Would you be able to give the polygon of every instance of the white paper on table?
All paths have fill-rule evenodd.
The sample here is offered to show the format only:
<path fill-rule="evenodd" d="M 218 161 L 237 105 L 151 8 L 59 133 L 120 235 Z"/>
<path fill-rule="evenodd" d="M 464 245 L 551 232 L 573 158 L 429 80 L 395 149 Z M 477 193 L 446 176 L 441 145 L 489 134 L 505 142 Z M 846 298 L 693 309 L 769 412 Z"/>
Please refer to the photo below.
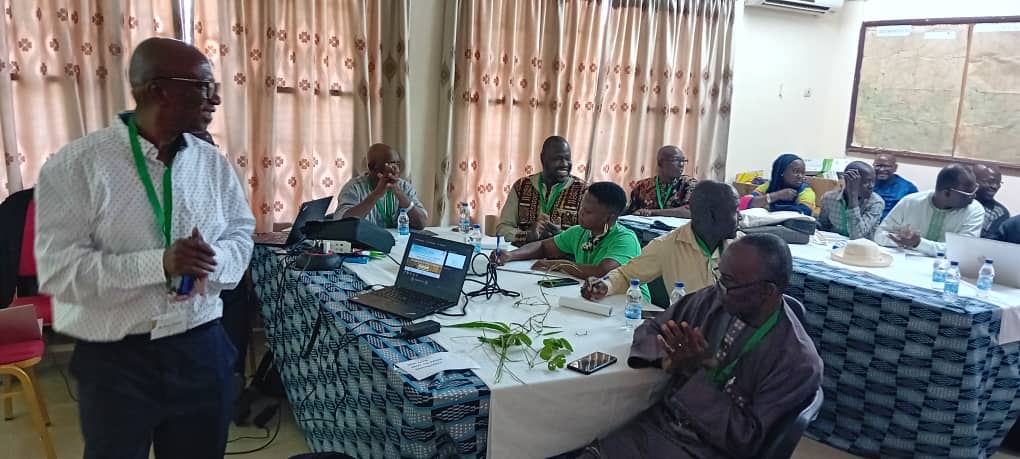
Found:
<path fill-rule="evenodd" d="M 480 368 L 478 364 L 468 357 L 462 354 L 450 352 L 438 352 L 421 358 L 398 363 L 395 366 L 417 380 L 422 380 L 430 377 L 440 372 L 450 370 L 475 369 Z"/>
<path fill-rule="evenodd" d="M 645 225 L 651 226 L 654 222 L 656 218 L 639 216 L 635 215 L 626 215 L 618 218 L 619 220 L 632 222 Z"/>

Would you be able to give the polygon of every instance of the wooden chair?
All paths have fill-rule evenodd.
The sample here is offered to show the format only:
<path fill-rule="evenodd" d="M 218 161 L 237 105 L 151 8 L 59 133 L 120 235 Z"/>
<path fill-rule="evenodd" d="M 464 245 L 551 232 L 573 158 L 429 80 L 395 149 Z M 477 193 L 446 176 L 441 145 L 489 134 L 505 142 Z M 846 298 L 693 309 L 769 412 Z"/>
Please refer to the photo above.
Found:
<path fill-rule="evenodd" d="M 33 368 L 41 361 L 45 347 L 37 320 L 35 308 L 30 305 L 7 308 L 0 310 L 0 377 L 3 381 L 3 391 L 0 395 L 4 406 L 4 420 L 13 420 L 13 400 L 15 396 L 21 394 L 40 438 L 44 455 L 48 459 L 56 458 L 54 447 L 47 427 L 50 423 L 47 407 L 37 384 L 38 379 Z M 18 383 L 20 390 L 15 390 L 15 379 Z"/>

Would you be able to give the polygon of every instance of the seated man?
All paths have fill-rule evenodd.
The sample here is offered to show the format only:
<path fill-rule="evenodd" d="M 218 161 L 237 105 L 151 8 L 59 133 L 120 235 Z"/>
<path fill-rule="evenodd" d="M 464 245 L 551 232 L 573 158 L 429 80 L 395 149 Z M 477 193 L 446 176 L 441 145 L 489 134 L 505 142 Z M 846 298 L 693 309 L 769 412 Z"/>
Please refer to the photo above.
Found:
<path fill-rule="evenodd" d="M 976 177 L 978 185 L 977 200 L 983 207 L 985 211 L 985 216 L 981 234 L 981 238 L 991 238 L 998 233 L 999 226 L 1010 217 L 1009 209 L 994 199 L 1002 184 L 1002 174 L 996 166 L 977 164 L 972 169 Z"/>
<path fill-rule="evenodd" d="M 838 233 L 851 239 L 872 238 L 881 220 L 884 204 L 881 197 L 872 191 L 875 183 L 875 172 L 871 165 L 860 161 L 854 161 L 846 167 L 843 175 L 844 188 L 830 191 L 823 195 L 818 223 L 821 230 Z"/>
<path fill-rule="evenodd" d="M 999 227 L 997 231 L 992 238 L 996 240 L 1016 244 L 1020 244 L 1020 216 L 1015 216 L 1004 221 Z"/>
<path fill-rule="evenodd" d="M 728 240 L 736 237 L 739 219 L 737 194 L 733 187 L 724 183 L 707 180 L 698 183 L 692 193 L 690 202 L 691 222 L 651 241 L 641 252 L 640 256 L 609 272 L 607 280 L 590 279 L 582 286 L 581 295 L 590 300 L 598 300 L 608 295 L 624 293 L 629 286 L 629 280 L 635 278 L 646 284 L 661 276 L 668 289 L 677 281 L 683 281 L 688 292 L 693 292 L 714 284 L 716 278 L 714 270 Z"/>
<path fill-rule="evenodd" d="M 691 192 L 697 183 L 696 179 L 690 176 L 683 175 L 685 166 L 687 162 L 681 150 L 677 146 L 667 145 L 659 149 L 657 153 L 657 176 L 637 181 L 631 191 L 631 203 L 626 213 L 643 216 L 661 216 L 685 218 L 690 218 L 691 213 L 688 207 Z"/>
<path fill-rule="evenodd" d="M 895 173 L 898 169 L 898 164 L 895 156 L 888 154 L 881 154 L 876 157 L 873 163 L 876 176 L 876 182 L 874 190 L 884 201 L 885 205 L 881 218 L 885 219 L 887 216 L 900 200 L 907 195 L 918 192 L 917 186 Z"/>
<path fill-rule="evenodd" d="M 425 227 L 429 215 L 418 199 L 414 186 L 408 181 L 400 177 L 402 161 L 398 152 L 388 145 L 379 143 L 371 146 L 367 154 L 369 173 L 353 178 L 344 185 L 337 198 L 338 206 L 334 214 L 337 219 L 349 217 L 363 218 L 385 228 L 396 228 L 399 209 L 407 209 L 411 229 L 421 229 Z"/>
<path fill-rule="evenodd" d="M 875 234 L 875 242 L 884 246 L 918 250 L 928 256 L 933 256 L 944 250 L 945 233 L 950 232 L 979 238 L 984 221 L 984 211 L 981 205 L 974 200 L 978 187 L 973 173 L 966 167 L 959 164 L 953 164 L 942 169 L 938 175 L 935 190 L 911 194 L 902 199 L 882 223 Z"/>
<path fill-rule="evenodd" d="M 635 332 L 628 365 L 635 368 L 650 367 L 660 368 L 673 376 L 660 401 L 610 434 L 567 456 L 585 458 L 673 458 L 758 457 L 767 438 L 784 418 L 795 415 L 812 401 L 821 383 L 823 364 L 811 340 L 792 308 L 782 296 L 792 272 L 792 257 L 785 242 L 773 235 L 758 234 L 745 236 L 730 244 L 720 262 L 720 280 L 713 286 L 688 295 L 652 320 L 645 321 Z"/>
<path fill-rule="evenodd" d="M 546 139 L 542 147 L 541 158 L 543 171 L 517 180 L 511 188 L 501 213 L 501 219 L 497 232 L 507 241 L 518 246 L 531 242 L 545 239 L 559 234 L 563 227 L 567 227 L 577 224 L 577 212 L 585 187 L 584 180 L 571 175 L 572 166 L 570 147 L 566 140 L 559 136 L 553 136 Z"/>
<path fill-rule="evenodd" d="M 617 223 L 617 218 L 626 208 L 627 198 L 622 188 L 611 182 L 596 182 L 589 187 L 582 200 L 578 217 L 579 223 L 553 237 L 530 243 L 514 251 L 494 250 L 490 256 L 493 263 L 500 265 L 513 261 L 540 259 L 531 268 L 538 270 L 559 271 L 580 278 L 599 278 L 635 257 L 641 252 L 639 240 L 633 231 Z M 573 256 L 574 262 L 565 260 L 568 255 Z M 648 298 L 647 288 L 643 288 L 646 298 Z"/>

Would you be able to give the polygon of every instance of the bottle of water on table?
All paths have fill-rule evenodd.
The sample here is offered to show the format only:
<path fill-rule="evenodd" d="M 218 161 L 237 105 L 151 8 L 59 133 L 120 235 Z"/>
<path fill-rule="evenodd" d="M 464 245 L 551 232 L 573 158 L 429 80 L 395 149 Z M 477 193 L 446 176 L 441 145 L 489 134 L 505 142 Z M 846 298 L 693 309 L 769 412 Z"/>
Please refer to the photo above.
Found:
<path fill-rule="evenodd" d="M 943 291 L 946 273 L 948 269 L 948 265 L 944 252 L 938 252 L 933 264 L 932 279 L 932 289 L 939 291 Z"/>
<path fill-rule="evenodd" d="M 629 288 L 626 294 L 626 305 L 624 313 L 627 330 L 633 331 L 642 321 L 641 317 L 644 297 L 640 288 L 640 281 L 637 279 L 631 279 Z"/>
<path fill-rule="evenodd" d="M 678 302 L 686 295 L 685 286 L 684 282 L 676 281 L 674 288 L 670 294 L 669 301 L 671 306 Z"/>
<path fill-rule="evenodd" d="M 958 300 L 959 294 L 959 287 L 961 278 L 959 268 L 959 262 L 955 261 L 952 261 L 949 268 L 946 273 L 943 292 L 943 298 L 946 303 L 954 303 Z"/>
<path fill-rule="evenodd" d="M 992 259 L 986 259 L 978 274 L 977 285 L 977 296 L 980 298 L 988 298 L 994 282 L 995 272 Z"/>
<path fill-rule="evenodd" d="M 474 247 L 474 253 L 477 254 L 481 252 L 482 238 L 481 230 L 479 224 L 474 224 L 472 228 L 468 234 L 468 243 Z"/>
<path fill-rule="evenodd" d="M 471 223 L 469 203 L 465 202 L 461 202 L 459 207 L 458 220 L 458 226 L 461 233 L 467 238 L 472 226 Z"/>
<path fill-rule="evenodd" d="M 397 224 L 398 236 L 402 238 L 408 237 L 410 233 L 409 218 L 406 208 L 399 208 L 399 215 L 397 219 Z"/>

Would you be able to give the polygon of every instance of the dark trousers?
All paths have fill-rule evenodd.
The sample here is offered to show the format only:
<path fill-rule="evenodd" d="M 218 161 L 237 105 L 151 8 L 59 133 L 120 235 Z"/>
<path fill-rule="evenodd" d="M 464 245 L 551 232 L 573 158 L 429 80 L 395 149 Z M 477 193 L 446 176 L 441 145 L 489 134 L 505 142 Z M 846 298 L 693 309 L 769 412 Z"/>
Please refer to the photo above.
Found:
<path fill-rule="evenodd" d="M 80 419 L 85 445 L 84 458 L 130 458 L 147 459 L 152 445 L 156 458 L 223 458 L 236 389 L 233 384 L 233 366 L 237 353 L 217 319 L 182 334 L 153 341 L 146 335 L 133 335 L 115 343 L 94 343 L 78 341 L 69 368 L 78 382 Z"/>

